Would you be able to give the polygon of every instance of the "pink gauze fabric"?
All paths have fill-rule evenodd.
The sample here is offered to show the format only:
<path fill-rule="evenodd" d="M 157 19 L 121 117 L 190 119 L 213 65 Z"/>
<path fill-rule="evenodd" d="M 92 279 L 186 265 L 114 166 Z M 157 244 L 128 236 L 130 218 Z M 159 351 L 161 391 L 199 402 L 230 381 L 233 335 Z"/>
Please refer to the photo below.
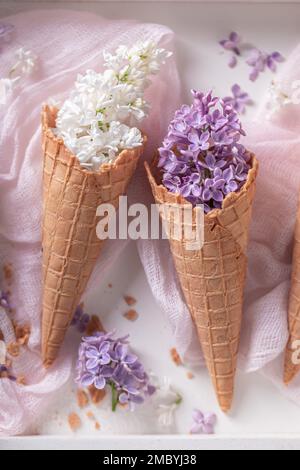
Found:
<path fill-rule="evenodd" d="M 42 162 L 40 120 L 41 106 L 50 99 L 62 99 L 72 87 L 78 73 L 83 73 L 90 68 L 101 71 L 103 48 L 112 51 L 120 44 L 132 45 L 141 40 L 153 40 L 169 50 L 173 50 L 173 34 L 167 27 L 150 24 L 138 24 L 133 21 L 108 21 L 96 15 L 84 12 L 60 11 L 59 15 L 54 11 L 36 11 L 5 18 L 6 22 L 16 25 L 14 41 L 1 52 L 0 77 L 6 77 L 14 62 L 13 52 L 19 47 L 23 46 L 33 51 L 39 58 L 39 68 L 32 78 L 26 79 L 14 93 L 6 106 L 0 108 L 0 265 L 10 261 L 13 265 L 14 279 L 12 300 L 17 309 L 16 318 L 19 323 L 31 323 L 32 331 L 28 351 L 23 352 L 14 362 L 14 373 L 25 375 L 28 384 L 21 387 L 6 379 L 0 380 L 0 436 L 23 434 L 35 420 L 40 410 L 47 406 L 57 390 L 63 386 L 71 376 L 72 366 L 77 341 L 67 341 L 55 366 L 46 374 L 42 367 L 40 356 L 41 282 L 41 234 Z M 147 99 L 151 102 L 152 112 L 143 125 L 143 129 L 149 136 L 148 153 L 149 159 L 162 139 L 169 121 L 180 102 L 180 85 L 174 56 L 163 69 L 160 74 L 153 79 L 153 83 L 147 92 Z M 108 241 L 91 280 L 90 286 L 100 279 L 104 270 L 116 259 L 127 242 Z M 129 190 L 129 203 L 143 200 L 146 181 L 142 163 Z M 13 339 L 11 325 L 0 311 L 0 326 L 5 332 L 7 342 Z"/>
<path fill-rule="evenodd" d="M 283 354 L 288 338 L 287 316 L 291 269 L 294 227 L 300 183 L 299 159 L 300 153 L 300 106 L 295 104 L 284 107 L 268 121 L 266 120 L 266 102 L 262 105 L 256 121 L 244 124 L 247 134 L 246 146 L 257 155 L 260 165 L 250 238 L 249 253 L 249 265 L 244 310 L 239 363 L 240 368 L 246 372 L 261 370 L 285 395 L 300 405 L 300 376 L 288 388 L 283 385 Z M 150 284 L 157 300 L 171 323 L 178 350 L 185 360 L 192 363 L 203 363 L 195 329 L 181 295 L 169 248 L 168 242 L 158 242 L 144 241 L 139 243 L 140 254 Z M 300 45 L 291 55 L 282 70 L 281 74 L 276 77 L 282 84 L 282 91 L 290 96 L 294 95 L 299 99 L 300 77 Z M 293 89 L 294 80 L 298 80 L 298 90 Z"/>

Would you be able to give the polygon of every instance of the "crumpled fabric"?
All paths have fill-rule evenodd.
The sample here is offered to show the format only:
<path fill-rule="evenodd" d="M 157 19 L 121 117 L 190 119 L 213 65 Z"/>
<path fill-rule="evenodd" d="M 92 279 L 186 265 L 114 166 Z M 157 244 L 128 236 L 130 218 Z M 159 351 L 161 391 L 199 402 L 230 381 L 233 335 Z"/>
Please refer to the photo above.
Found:
<path fill-rule="evenodd" d="M 152 40 L 173 51 L 173 33 L 167 27 L 151 24 L 139 24 L 134 21 L 109 21 L 97 15 L 85 12 L 60 11 L 58 16 L 57 11 L 35 11 L 12 16 L 0 20 L 15 25 L 16 31 L 12 42 L 1 50 L 0 77 L 7 77 L 8 72 L 14 64 L 14 51 L 21 46 L 31 50 L 38 56 L 38 67 L 33 76 L 22 81 L 5 106 L 0 109 L 0 266 L 7 262 L 13 264 L 14 282 L 12 288 L 12 301 L 16 309 L 15 319 L 19 324 L 31 324 L 30 346 L 14 361 L 14 373 L 25 375 L 27 386 L 19 386 L 6 379 L 0 380 L 0 436 L 24 434 L 35 420 L 41 409 L 45 409 L 62 386 L 70 379 L 78 341 L 67 338 L 57 363 L 47 372 L 43 369 L 40 356 L 41 288 L 41 263 L 42 161 L 40 115 L 42 104 L 50 100 L 61 100 L 67 95 L 73 85 L 78 73 L 83 73 L 88 69 L 101 70 L 104 49 L 114 51 L 119 44 L 132 45 L 141 40 Z M 162 139 L 171 118 L 180 101 L 180 84 L 174 56 L 155 78 L 147 93 L 147 98 L 153 107 L 151 113 L 141 128 L 149 136 L 148 151 L 145 157 L 151 159 L 154 150 Z M 107 241 L 88 288 L 100 283 L 104 272 L 114 263 L 126 245 L 127 241 Z M 129 204 L 144 200 L 146 180 L 142 162 L 129 189 Z M 0 326 L 6 322 L 2 314 Z"/>

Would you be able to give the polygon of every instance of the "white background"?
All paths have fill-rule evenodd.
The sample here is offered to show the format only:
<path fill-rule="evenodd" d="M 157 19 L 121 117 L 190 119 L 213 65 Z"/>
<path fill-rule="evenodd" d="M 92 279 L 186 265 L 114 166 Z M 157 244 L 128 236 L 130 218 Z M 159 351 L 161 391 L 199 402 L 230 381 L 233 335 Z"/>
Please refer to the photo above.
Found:
<path fill-rule="evenodd" d="M 191 411 L 195 407 L 216 412 L 218 416 L 217 437 L 207 441 L 206 438 L 162 441 L 153 439 L 149 441 L 156 448 L 166 446 L 200 448 L 227 446 L 263 446 L 263 438 L 269 437 L 275 446 L 285 447 L 293 445 L 300 448 L 300 408 L 279 394 L 275 387 L 258 374 L 245 375 L 239 372 L 236 387 L 236 397 L 232 414 L 225 417 L 218 409 L 208 375 L 205 370 L 195 371 L 196 376 L 193 381 L 186 378 L 187 369 L 176 367 L 169 358 L 169 350 L 173 345 L 170 331 L 155 303 L 143 274 L 135 249 L 131 246 L 119 264 L 118 271 L 110 273 L 107 279 L 102 281 L 100 289 L 92 295 L 88 306 L 90 313 L 100 313 L 107 329 L 117 326 L 120 333 L 131 332 L 133 345 L 144 361 L 158 376 L 167 375 L 171 377 L 175 387 L 182 393 L 184 400 L 178 412 L 175 432 L 187 435 L 191 424 Z M 172 28 L 177 34 L 178 60 L 183 83 L 187 93 L 190 88 L 214 89 L 219 95 L 226 95 L 235 82 L 240 83 L 259 104 L 272 75 L 267 73 L 255 85 L 248 81 L 248 69 L 242 66 L 232 72 L 227 66 L 227 57 L 221 54 L 217 42 L 231 31 L 236 29 L 247 40 L 266 50 L 278 49 L 286 56 L 300 41 L 299 25 L 300 4 L 249 4 L 186 2 L 129 2 L 125 1 L 95 2 L 81 1 L 53 2 L 0 1 L 0 16 L 36 8 L 58 8 L 58 3 L 67 8 L 90 10 L 112 19 L 125 18 L 135 18 L 142 21 L 163 23 Z M 121 414 L 112 418 L 107 401 L 102 408 L 95 411 L 102 426 L 101 432 L 96 434 L 88 421 L 74 441 L 63 441 L 65 449 L 68 445 L 125 448 L 143 446 L 134 438 L 130 443 L 117 441 L 113 439 L 98 441 L 90 438 L 119 434 L 148 434 L 156 432 L 155 425 L 147 416 L 147 408 L 132 416 Z M 72 436 L 65 422 L 69 411 L 77 411 L 70 385 L 56 399 L 51 409 L 32 430 L 32 433 Z M 131 293 L 139 300 L 137 307 L 141 317 L 133 325 L 121 317 L 126 308 L 122 300 L 122 294 Z M 0 441 L 0 447 L 28 445 L 33 445 L 35 437 L 26 443 L 11 439 L 10 444 Z M 253 108 L 247 116 L 254 116 L 257 108 Z M 113 289 L 106 288 L 109 282 L 113 282 Z M 79 440 L 83 436 L 89 436 L 89 440 Z M 47 439 L 48 445 L 52 446 L 54 441 Z M 252 439 L 260 433 L 260 439 Z M 239 445 L 237 438 L 243 438 Z"/>

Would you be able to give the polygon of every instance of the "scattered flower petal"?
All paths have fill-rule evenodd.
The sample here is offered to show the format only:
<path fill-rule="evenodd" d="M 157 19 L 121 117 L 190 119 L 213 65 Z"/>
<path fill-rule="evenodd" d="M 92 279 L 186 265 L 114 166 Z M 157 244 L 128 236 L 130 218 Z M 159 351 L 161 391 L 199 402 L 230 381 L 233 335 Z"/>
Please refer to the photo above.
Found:
<path fill-rule="evenodd" d="M 253 102 L 250 97 L 248 93 L 244 92 L 238 84 L 236 84 L 232 87 L 231 92 L 232 90 L 232 96 L 225 97 L 224 100 L 225 103 L 228 104 L 233 107 L 234 110 L 241 114 L 245 114 L 247 106 L 249 106 L 253 104 Z"/>
<path fill-rule="evenodd" d="M 195 409 L 192 416 L 194 422 L 191 429 L 191 434 L 214 434 L 214 428 L 216 424 L 217 418 L 215 414 L 211 413 L 203 413 L 199 410 Z"/>

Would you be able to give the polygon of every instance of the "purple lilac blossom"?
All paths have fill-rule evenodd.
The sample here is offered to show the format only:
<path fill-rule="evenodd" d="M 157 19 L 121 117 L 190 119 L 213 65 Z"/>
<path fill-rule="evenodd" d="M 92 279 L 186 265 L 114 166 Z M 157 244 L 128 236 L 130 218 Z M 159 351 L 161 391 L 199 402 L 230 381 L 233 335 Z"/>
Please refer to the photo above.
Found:
<path fill-rule="evenodd" d="M 229 38 L 221 40 L 219 43 L 226 51 L 230 51 L 232 53 L 230 57 L 228 65 L 232 68 L 236 67 L 237 63 L 237 56 L 241 56 L 240 44 L 241 46 L 241 38 L 236 32 L 232 32 L 231 34 L 230 32 Z"/>
<path fill-rule="evenodd" d="M 268 54 L 256 48 L 251 51 L 246 63 L 252 68 L 252 69 L 249 77 L 251 81 L 256 81 L 260 74 L 268 68 L 275 73 L 277 70 L 277 64 L 282 62 L 286 59 L 277 51 L 270 54 Z"/>
<path fill-rule="evenodd" d="M 12 308 L 11 302 L 10 299 L 10 294 L 9 292 L 1 291 L 0 289 L 0 307 L 1 307 L 7 310 L 11 310 Z"/>
<path fill-rule="evenodd" d="M 150 384 L 149 376 L 147 375 L 143 366 L 136 355 L 132 354 L 129 349 L 128 336 L 121 338 L 113 339 L 114 333 L 98 333 L 93 336 L 83 338 L 82 342 L 79 349 L 79 354 L 77 366 L 77 376 L 76 381 L 80 386 L 85 387 L 94 386 L 98 389 L 104 389 L 107 385 L 112 388 L 113 411 L 115 411 L 118 402 L 122 404 L 128 404 L 132 410 L 135 404 L 139 404 L 143 403 L 146 397 L 151 395 L 155 392 L 155 388 Z"/>
<path fill-rule="evenodd" d="M 83 306 L 79 305 L 76 310 L 70 326 L 75 326 L 80 333 L 84 333 L 86 330 L 88 326 L 90 320 L 90 316 L 88 314 L 84 313 Z"/>
<path fill-rule="evenodd" d="M 239 191 L 245 183 L 250 169 L 250 154 L 239 141 L 241 137 L 245 135 L 237 111 L 229 104 L 218 98 L 212 96 L 212 92 L 205 94 L 192 90 L 194 101 L 191 106 L 183 105 L 175 114 L 175 118 L 170 124 L 168 133 L 159 152 L 160 157 L 158 165 L 163 175 L 163 184 L 170 192 L 179 194 L 195 206 L 203 204 L 206 214 L 215 208 L 220 209 L 225 198 L 229 193 Z"/>
<path fill-rule="evenodd" d="M 212 413 L 203 413 L 199 410 L 195 409 L 192 416 L 194 422 L 191 429 L 191 434 L 214 434 L 214 428 L 216 424 L 216 419 L 217 421 L 216 415 Z"/>
<path fill-rule="evenodd" d="M 249 106 L 253 104 L 253 102 L 248 93 L 244 92 L 238 84 L 236 84 L 232 87 L 231 92 L 232 90 L 232 96 L 225 97 L 224 100 L 225 104 L 231 105 L 235 111 L 236 111 L 240 114 L 244 114 L 246 111 L 247 106 Z"/>

